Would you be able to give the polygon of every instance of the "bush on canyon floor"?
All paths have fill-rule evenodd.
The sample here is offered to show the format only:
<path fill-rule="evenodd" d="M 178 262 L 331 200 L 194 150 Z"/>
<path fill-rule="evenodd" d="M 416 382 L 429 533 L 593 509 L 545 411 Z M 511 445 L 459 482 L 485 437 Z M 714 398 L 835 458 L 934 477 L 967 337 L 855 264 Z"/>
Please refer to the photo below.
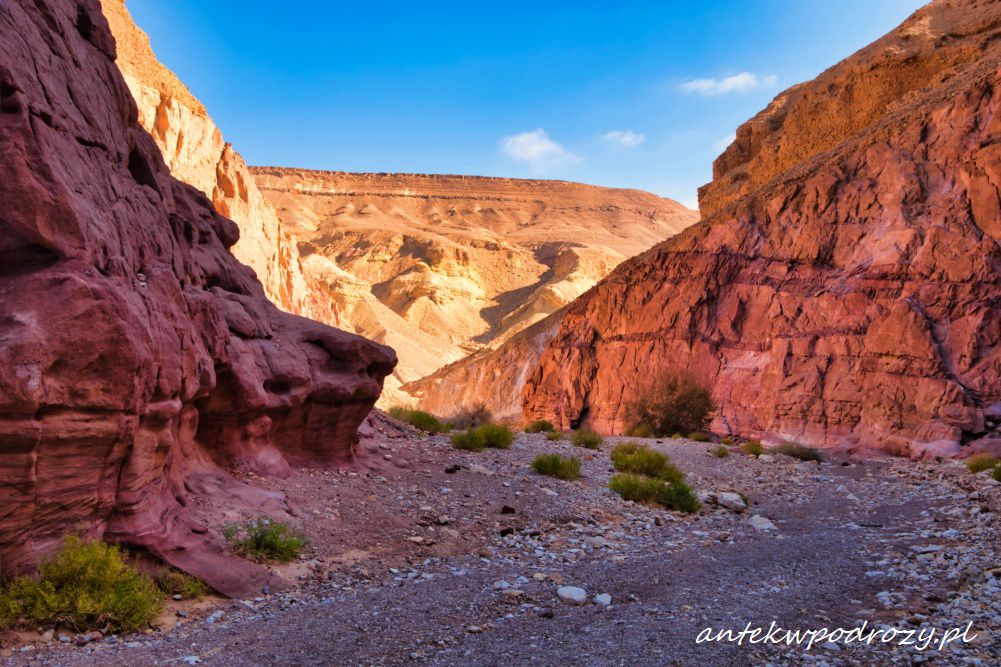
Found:
<path fill-rule="evenodd" d="M 614 448 L 610 455 L 613 466 L 619 472 L 639 474 L 658 479 L 671 483 L 682 482 L 684 477 L 682 472 L 675 465 L 671 464 L 668 456 L 641 444 L 633 442 L 626 442 L 618 445 Z"/>
<path fill-rule="evenodd" d="M 710 451 L 711 455 L 717 458 L 724 458 L 729 456 L 730 452 L 728 447 L 724 444 L 720 444 L 714 448 Z"/>
<path fill-rule="evenodd" d="M 702 431 L 695 431 L 690 433 L 686 437 L 686 439 L 696 442 L 710 442 L 712 438 L 710 434 L 706 432 Z"/>
<path fill-rule="evenodd" d="M 493 448 L 506 449 L 510 447 L 514 440 L 514 433 L 510 428 L 504 425 L 496 424 L 484 424 L 471 430 L 480 434 L 483 438 L 486 447 Z"/>
<path fill-rule="evenodd" d="M 628 429 L 625 433 L 626 437 L 649 438 L 655 437 L 652 430 L 648 425 L 642 424 L 638 424 Z"/>
<path fill-rule="evenodd" d="M 178 595 L 185 599 L 199 598 L 207 593 L 207 587 L 200 579 L 173 568 L 163 567 L 155 578 L 155 582 L 161 591 L 171 596 Z"/>
<path fill-rule="evenodd" d="M 564 436 L 561 432 L 555 431 L 549 431 L 546 435 L 546 441 L 558 441 L 563 440 Z"/>
<path fill-rule="evenodd" d="M 598 434 L 588 430 L 575 430 L 571 436 L 571 440 L 574 445 L 590 449 L 599 449 L 603 442 L 603 438 Z"/>
<path fill-rule="evenodd" d="M 481 403 L 480 404 L 462 409 L 448 420 L 453 428 L 466 430 L 485 425 L 490 423 L 493 418 L 492 412 L 487 408 L 485 404 Z"/>
<path fill-rule="evenodd" d="M 773 453 L 781 454 L 795 458 L 802 461 L 811 461 L 822 462 L 824 458 L 823 454 L 817 449 L 797 443 L 784 443 L 769 450 Z"/>
<path fill-rule="evenodd" d="M 455 433 L 451 436 L 450 441 L 454 448 L 466 451 L 482 451 L 487 447 L 485 439 L 481 433 L 474 429 L 472 430 Z"/>
<path fill-rule="evenodd" d="M 236 552 L 259 561 L 272 560 L 287 562 L 297 557 L 304 549 L 307 543 L 304 537 L 287 524 L 266 518 L 246 522 L 242 525 L 230 523 L 223 527 L 223 536 L 236 547 Z"/>
<path fill-rule="evenodd" d="M 986 453 L 981 453 L 969 457 L 966 464 L 968 470 L 972 473 L 979 473 L 995 467 L 999 463 L 998 459 Z"/>
<path fill-rule="evenodd" d="M 1001 464 L 998 464 L 993 470 L 991 475 L 994 480 L 1001 482 Z"/>
<path fill-rule="evenodd" d="M 33 626 L 64 626 L 77 632 L 107 628 L 114 632 L 129 632 L 146 628 L 162 608 L 163 595 L 154 582 L 125 561 L 118 547 L 99 542 L 86 542 L 75 536 L 66 539 L 60 551 L 51 559 L 40 564 L 38 577 L 21 577 L 13 580 L 0 591 L 0 624 L 10 625 L 20 621 Z"/>
<path fill-rule="evenodd" d="M 531 433 L 552 432 L 555 430 L 552 422 L 545 420 L 536 420 L 529 423 L 523 430 L 527 433 Z"/>
<path fill-rule="evenodd" d="M 627 473 L 623 473 L 613 476 L 608 485 L 611 490 L 619 495 L 625 500 L 636 502 L 653 503 L 658 504 L 668 509 L 688 513 L 696 512 L 700 506 L 698 499 L 690 487 L 682 481 L 668 483 L 663 480 Z"/>
<path fill-rule="evenodd" d="M 674 433 L 690 433 L 704 430 L 716 408 L 708 388 L 699 384 L 687 376 L 672 375 L 663 378 L 652 387 L 641 392 L 638 397 L 626 406 L 627 414 L 633 424 L 634 437 L 642 437 L 636 432 L 643 429 L 654 436 L 661 437 Z"/>
<path fill-rule="evenodd" d="M 756 457 L 764 454 L 764 448 L 761 442 L 756 440 L 748 440 L 740 446 L 740 451 L 748 455 Z"/>
<path fill-rule="evenodd" d="M 428 412 L 400 407 L 393 407 L 387 412 L 391 417 L 409 424 L 415 428 L 430 433 L 443 433 L 449 430 L 447 426 L 436 417 Z"/>
<path fill-rule="evenodd" d="M 536 457 L 532 463 L 532 467 L 537 473 L 558 478 L 562 480 L 570 481 L 578 479 L 580 471 L 581 463 L 579 459 L 571 457 L 567 457 L 556 454 L 547 454 Z"/>

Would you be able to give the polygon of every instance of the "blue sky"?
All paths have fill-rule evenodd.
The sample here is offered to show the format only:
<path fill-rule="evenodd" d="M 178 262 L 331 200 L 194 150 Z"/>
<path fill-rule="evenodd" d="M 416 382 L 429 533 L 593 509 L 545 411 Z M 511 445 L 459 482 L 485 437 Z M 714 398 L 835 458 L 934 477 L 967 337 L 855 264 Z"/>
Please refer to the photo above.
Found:
<path fill-rule="evenodd" d="M 127 4 L 159 56 L 205 104 L 224 134 L 250 163 L 339 170 L 444 173 L 567 179 L 608 186 L 641 188 L 694 205 L 696 188 L 711 178 L 711 163 L 739 124 L 761 109 L 780 90 L 811 77 L 890 30 L 923 3 L 915 0 L 757 0 L 717 2 L 546 1 L 384 2 L 129 0 Z"/>

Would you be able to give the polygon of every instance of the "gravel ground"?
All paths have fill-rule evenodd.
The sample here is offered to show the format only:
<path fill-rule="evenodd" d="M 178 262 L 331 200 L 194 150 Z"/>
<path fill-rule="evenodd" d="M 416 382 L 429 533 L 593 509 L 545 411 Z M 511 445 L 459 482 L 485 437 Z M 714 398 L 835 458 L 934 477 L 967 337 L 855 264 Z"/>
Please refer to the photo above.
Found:
<path fill-rule="evenodd" d="M 997 527 L 1001 486 L 984 475 L 972 476 L 956 463 L 929 464 L 898 460 L 802 462 L 783 456 L 713 458 L 708 445 L 681 440 L 645 441 L 669 454 L 706 501 L 702 512 L 689 516 L 625 502 L 607 490 L 610 442 L 594 452 L 522 434 L 510 450 L 475 453 L 453 451 L 445 437 L 400 437 L 381 446 L 384 458 L 400 465 L 384 475 L 301 471 L 285 482 L 254 481 L 284 494 L 300 528 L 309 535 L 312 547 L 302 560 L 280 570 L 297 583 L 287 591 L 246 601 L 204 600 L 184 608 L 172 602 L 156 630 L 143 635 L 108 638 L 80 647 L 23 634 L 0 657 L 5 665 L 654 665 L 1001 664 L 1001 573 Z M 747 623 L 767 629 L 772 622 L 790 629 L 891 628 L 920 630 L 970 627 L 971 642 L 956 641 L 936 651 L 941 634 L 927 650 L 876 641 L 869 645 L 818 642 L 814 647 L 695 641 L 703 628 L 742 630 Z M 556 450 L 583 458 L 581 481 L 569 483 L 536 475 L 529 466 L 535 455 Z M 740 512 L 719 507 L 714 498 L 727 490 L 743 494 L 750 506 Z M 577 586 L 587 593 L 583 605 L 562 601 L 556 594 L 560 586 Z"/>

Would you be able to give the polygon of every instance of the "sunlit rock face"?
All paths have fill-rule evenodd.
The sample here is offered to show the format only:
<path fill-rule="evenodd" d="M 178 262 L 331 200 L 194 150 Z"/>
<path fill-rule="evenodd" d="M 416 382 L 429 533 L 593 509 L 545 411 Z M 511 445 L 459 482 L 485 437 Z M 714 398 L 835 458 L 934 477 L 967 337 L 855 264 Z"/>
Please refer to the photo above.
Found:
<path fill-rule="evenodd" d="M 627 406 L 657 375 L 685 371 L 711 386 L 719 407 L 713 428 L 719 432 L 848 448 L 872 447 L 912 456 L 957 454 L 964 443 L 984 435 L 1001 399 L 1001 157 L 999 3 L 935 2 L 916 13 L 895 31 L 806 84 L 793 87 L 738 131 L 736 142 L 717 160 L 714 180 L 700 192 L 704 221 L 621 266 L 571 306 L 524 390 L 524 418 L 546 417 L 564 427 L 583 425 L 615 433 L 629 427 Z"/>
<path fill-rule="evenodd" d="M 270 572 L 245 560 L 227 558 L 217 524 L 200 521 L 192 498 L 209 495 L 213 504 L 256 511 L 282 500 L 235 479 L 229 470 L 284 476 L 292 466 L 354 466 L 358 426 L 371 409 L 396 361 L 392 350 L 349 333 L 283 312 L 270 303 L 254 273 L 230 254 L 240 232 L 199 189 L 173 178 L 150 134 L 137 123 L 137 106 L 117 67 L 115 41 L 97 0 L 11 0 L 0 3 L 0 326 L 0 563 L 3 576 L 29 569 L 73 531 L 126 543 L 199 576 L 222 593 L 244 596 L 259 593 Z"/>
<path fill-rule="evenodd" d="M 698 215 L 671 200 L 635 190 L 611 189 L 558 181 L 401 174 L 358 174 L 264 167 L 251 169 L 260 189 L 298 240 L 298 246 L 306 279 L 337 307 L 343 327 L 394 346 L 402 359 L 383 402 L 414 402 L 414 394 L 396 390 L 400 383 L 413 382 L 471 354 L 479 357 L 574 300 L 623 261 L 692 224 Z M 490 400 L 468 383 L 449 401 L 434 401 L 433 408 L 449 415 L 459 404 Z M 521 384 L 507 384 L 519 374 L 511 372 L 496 389 L 517 402 Z"/>

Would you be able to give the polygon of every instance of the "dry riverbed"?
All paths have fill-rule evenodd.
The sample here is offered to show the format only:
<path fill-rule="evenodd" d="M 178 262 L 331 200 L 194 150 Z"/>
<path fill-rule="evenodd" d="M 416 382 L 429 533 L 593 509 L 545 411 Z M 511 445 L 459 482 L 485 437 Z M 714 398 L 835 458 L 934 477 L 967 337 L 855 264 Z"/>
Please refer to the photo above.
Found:
<path fill-rule="evenodd" d="M 684 515 L 625 502 L 607 490 L 611 439 L 597 452 L 523 433 L 510 450 L 454 451 L 445 436 L 391 438 L 374 454 L 388 463 L 385 474 L 299 472 L 285 481 L 253 481 L 285 493 L 312 545 L 299 561 L 279 568 L 294 584 L 289 590 L 248 600 L 169 603 L 159 629 L 143 635 L 105 638 L 81 647 L 26 634 L 7 644 L 0 665 L 631 665 L 872 665 L 876 664 L 989 665 L 1001 663 L 1001 565 L 997 526 L 1001 486 L 985 475 L 972 476 L 958 463 L 927 464 L 900 460 L 831 460 L 818 465 L 785 457 L 709 456 L 710 445 L 682 440 L 646 440 L 669 455 L 707 502 L 697 515 Z M 914 642 L 922 629 L 972 628 L 965 637 L 938 650 L 876 641 L 869 645 L 818 642 L 814 647 L 695 641 L 704 628 L 742 630 L 748 623 L 767 629 L 772 622 L 790 629 L 854 628 L 914 630 Z M 536 455 L 553 451 L 582 458 L 582 480 L 567 483 L 535 474 L 529 465 Z M 749 506 L 741 510 L 721 507 L 713 498 L 726 491 L 743 495 Z M 739 508 L 732 495 L 716 500 Z"/>

